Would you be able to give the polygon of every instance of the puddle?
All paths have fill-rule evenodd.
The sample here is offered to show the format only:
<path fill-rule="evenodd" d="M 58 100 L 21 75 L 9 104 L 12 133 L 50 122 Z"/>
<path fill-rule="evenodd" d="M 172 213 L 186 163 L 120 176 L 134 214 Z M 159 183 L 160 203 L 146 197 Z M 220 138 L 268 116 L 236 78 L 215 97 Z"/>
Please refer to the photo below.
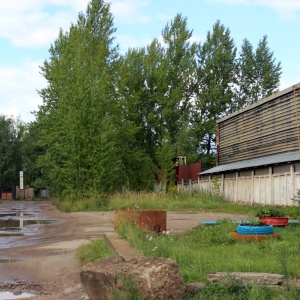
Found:
<path fill-rule="evenodd" d="M 19 220 L 0 220 L 0 229 L 2 230 L 6 228 L 9 228 L 13 229 L 17 228 L 21 228 L 25 226 L 37 224 L 48 224 L 52 222 L 48 220 L 27 220 L 21 219 Z"/>
<path fill-rule="evenodd" d="M 0 292 L 0 298 L 1 300 L 18 299 L 24 299 L 35 296 L 34 294 L 25 293 L 15 294 L 11 292 Z"/>
<path fill-rule="evenodd" d="M 41 215 L 39 208 L 32 205 L 26 206 L 20 203 L 3 203 L 4 205 L 0 207 L 0 249 L 9 248 L 16 246 L 30 244 L 34 243 L 34 236 L 40 233 L 43 229 L 43 224 L 51 224 L 55 222 L 55 221 Z M 24 238 L 32 236 L 31 240 L 26 239 L 26 243 Z"/>

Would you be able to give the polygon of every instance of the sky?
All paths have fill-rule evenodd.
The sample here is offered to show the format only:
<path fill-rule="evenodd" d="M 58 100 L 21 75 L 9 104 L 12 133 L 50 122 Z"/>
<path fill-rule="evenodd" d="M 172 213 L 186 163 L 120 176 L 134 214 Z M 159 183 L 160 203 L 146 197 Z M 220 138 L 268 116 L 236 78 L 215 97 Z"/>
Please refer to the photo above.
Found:
<path fill-rule="evenodd" d="M 204 42 L 208 31 L 212 31 L 213 26 L 218 19 L 230 32 L 236 46 L 239 50 L 244 38 L 248 39 L 255 49 L 264 35 L 268 35 L 268 45 L 277 62 L 281 62 L 282 70 L 280 90 L 290 87 L 300 81 L 300 61 L 299 57 L 300 41 L 299 35 L 300 27 L 300 0 L 110 0 L 111 9 L 114 19 L 114 25 L 116 29 L 115 40 L 119 45 L 120 52 L 125 53 L 128 48 L 147 46 L 155 38 L 160 39 L 163 28 L 174 19 L 178 13 L 187 18 L 188 28 L 193 31 L 192 41 Z M 37 91 L 48 85 L 40 73 L 40 68 L 45 60 L 49 60 L 49 48 L 58 36 L 59 28 L 68 31 L 71 23 L 76 23 L 79 12 L 85 12 L 89 0 L 0 0 L 0 115 L 12 116 L 26 122 L 35 121 L 33 111 L 37 111 L 42 101 Z"/>

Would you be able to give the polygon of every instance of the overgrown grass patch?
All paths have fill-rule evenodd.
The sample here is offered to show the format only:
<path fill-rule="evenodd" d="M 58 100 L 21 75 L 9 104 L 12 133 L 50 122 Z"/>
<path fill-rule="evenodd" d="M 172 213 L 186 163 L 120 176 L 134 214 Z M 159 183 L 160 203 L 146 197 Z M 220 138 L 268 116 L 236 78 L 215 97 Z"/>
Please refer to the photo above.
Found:
<path fill-rule="evenodd" d="M 179 190 L 168 193 L 161 193 L 131 192 L 127 192 L 111 195 L 104 194 L 91 196 L 87 198 L 53 198 L 53 203 L 59 210 L 67 212 L 90 211 L 110 211 L 126 209 L 156 210 L 181 211 L 204 212 L 221 212 L 243 214 L 249 215 L 254 218 L 257 211 L 261 206 L 243 205 L 227 201 L 220 195 L 200 191 L 184 192 Z M 295 219 L 300 218 L 300 206 L 283 207 L 283 209 L 287 215 Z"/>
<path fill-rule="evenodd" d="M 82 245 L 77 249 L 76 254 L 80 261 L 84 263 L 87 263 L 95 261 L 98 259 L 115 255 L 115 252 L 109 247 L 104 239 L 97 239 L 88 244 Z"/>
<path fill-rule="evenodd" d="M 300 259 L 299 242 L 299 234 L 300 226 L 295 226 L 287 227 L 282 231 L 280 240 L 268 240 L 260 242 L 252 242 L 232 240 L 228 237 L 228 233 L 236 230 L 236 224 L 228 221 L 217 225 L 209 226 L 202 225 L 192 230 L 177 234 L 166 234 L 158 235 L 152 232 L 142 231 L 133 225 L 126 222 L 120 226 L 119 233 L 124 237 L 142 254 L 148 256 L 154 256 L 170 258 L 174 260 L 178 263 L 182 276 L 186 282 L 201 281 L 205 280 L 208 273 L 217 272 L 256 272 L 277 273 L 300 278 L 300 271 L 298 263 Z"/>
<path fill-rule="evenodd" d="M 207 282 L 203 289 L 193 297 L 186 294 L 186 300 L 216 300 L 220 299 L 225 300 L 278 300 L 278 299 L 285 300 L 300 300 L 299 290 L 293 286 L 289 289 L 275 289 L 270 287 L 264 286 L 260 286 L 255 283 L 244 284 L 241 282 L 230 278 L 226 283 L 215 283 Z"/>
<path fill-rule="evenodd" d="M 180 191 L 166 194 L 162 193 L 146 193 L 142 192 L 138 193 L 128 193 L 109 195 L 98 195 L 91 197 L 82 199 L 54 198 L 53 203 L 59 210 L 67 212 L 86 211 L 109 211 L 125 209 L 135 209 L 137 208 L 147 210 L 160 209 L 172 211 L 195 211 L 199 212 L 204 211 L 226 212 L 237 213 L 247 213 L 252 211 L 254 216 L 254 208 L 250 206 L 241 206 L 224 200 L 224 198 L 219 195 L 215 195 L 204 192 L 193 192 L 189 193 Z"/>

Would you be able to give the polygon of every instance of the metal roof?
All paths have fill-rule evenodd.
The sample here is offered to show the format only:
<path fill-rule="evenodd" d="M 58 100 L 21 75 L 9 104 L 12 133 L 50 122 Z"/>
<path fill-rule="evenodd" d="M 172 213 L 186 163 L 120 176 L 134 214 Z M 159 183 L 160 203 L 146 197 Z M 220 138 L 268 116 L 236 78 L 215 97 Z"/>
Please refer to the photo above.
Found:
<path fill-rule="evenodd" d="M 299 151 L 289 151 L 291 152 L 286 152 L 274 155 L 260 157 L 247 160 L 240 161 L 232 163 L 220 165 L 200 173 L 197 175 L 206 175 L 215 173 L 219 173 L 227 171 L 231 171 L 256 167 L 263 166 L 271 165 L 272 164 L 285 163 L 287 162 L 300 160 L 300 156 Z"/>

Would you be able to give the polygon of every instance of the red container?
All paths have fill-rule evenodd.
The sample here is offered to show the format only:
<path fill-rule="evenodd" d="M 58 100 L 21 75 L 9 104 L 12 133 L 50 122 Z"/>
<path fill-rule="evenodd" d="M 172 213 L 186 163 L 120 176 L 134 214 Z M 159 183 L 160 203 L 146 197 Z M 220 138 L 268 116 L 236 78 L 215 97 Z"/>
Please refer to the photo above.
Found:
<path fill-rule="evenodd" d="M 262 223 L 275 226 L 284 226 L 288 225 L 288 223 L 289 217 L 259 217 L 259 219 Z"/>
<path fill-rule="evenodd" d="M 11 192 L 3 192 L 1 196 L 1 200 L 12 200 L 13 198 L 13 196 Z"/>
<path fill-rule="evenodd" d="M 166 211 L 162 210 L 121 210 L 115 212 L 115 228 L 117 229 L 122 219 L 128 222 L 132 222 L 136 223 L 139 227 L 139 228 L 156 232 L 160 234 L 161 232 L 166 231 Z"/>

